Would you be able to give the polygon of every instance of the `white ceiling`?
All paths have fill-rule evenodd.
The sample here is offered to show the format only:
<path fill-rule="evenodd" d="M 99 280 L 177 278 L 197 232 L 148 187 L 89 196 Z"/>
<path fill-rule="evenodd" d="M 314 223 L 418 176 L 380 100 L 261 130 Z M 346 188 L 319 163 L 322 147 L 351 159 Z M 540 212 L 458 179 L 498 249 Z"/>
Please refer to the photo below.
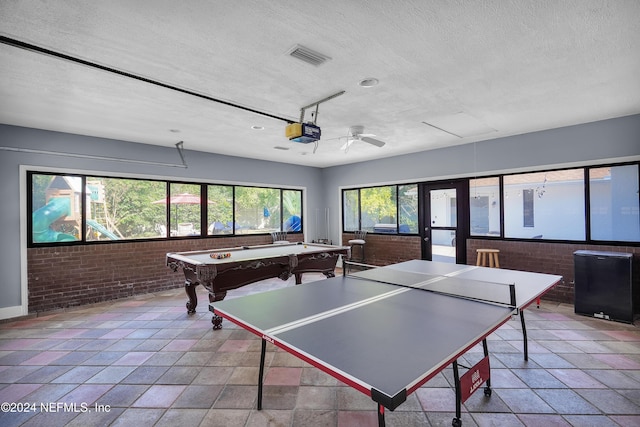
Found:
<path fill-rule="evenodd" d="M 433 1 L 419 0 L 287 0 L 271 1 L 173 0 L 117 1 L 1 0 L 0 9 L 0 123 L 173 147 L 180 140 L 186 149 L 321 167 L 350 163 L 640 113 L 640 1 L 569 0 L 557 1 L 478 0 Z M 286 120 L 298 121 L 301 108 L 341 91 L 345 94 L 320 104 L 316 123 L 323 131 L 315 154 L 314 145 L 290 142 L 285 136 Z M 359 141 L 346 152 L 340 150 L 350 125 L 360 125 L 387 144 L 381 148 Z M 13 45 L 7 38 L 170 86 L 165 87 Z M 297 43 L 330 57 L 323 65 L 313 66 L 287 55 Z M 369 76 L 379 79 L 379 85 L 365 89 L 357 84 Z M 273 118 L 210 100 L 219 100 L 277 117 Z M 312 108 L 305 110 L 305 121 L 312 120 Z"/>

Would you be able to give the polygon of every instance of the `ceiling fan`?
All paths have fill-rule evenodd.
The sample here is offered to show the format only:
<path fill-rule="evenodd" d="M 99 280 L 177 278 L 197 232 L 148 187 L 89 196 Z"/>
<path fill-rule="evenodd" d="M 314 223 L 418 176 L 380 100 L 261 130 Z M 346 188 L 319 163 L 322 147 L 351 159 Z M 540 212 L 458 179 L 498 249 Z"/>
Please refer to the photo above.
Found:
<path fill-rule="evenodd" d="M 364 142 L 380 147 L 384 146 L 386 142 L 373 138 L 377 135 L 373 134 L 364 134 L 364 126 L 357 125 L 349 127 L 349 132 L 346 138 L 346 143 L 340 148 L 346 152 L 347 152 L 350 146 L 355 142 L 360 141 Z"/>

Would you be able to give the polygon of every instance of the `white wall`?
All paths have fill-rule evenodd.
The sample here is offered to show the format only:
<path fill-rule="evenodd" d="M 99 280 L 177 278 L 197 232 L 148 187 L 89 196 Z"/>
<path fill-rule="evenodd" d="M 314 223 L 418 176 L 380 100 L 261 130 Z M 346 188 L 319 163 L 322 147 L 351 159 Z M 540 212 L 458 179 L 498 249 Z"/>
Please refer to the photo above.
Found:
<path fill-rule="evenodd" d="M 523 190 L 532 189 L 532 184 L 511 185 L 505 189 L 504 206 L 504 229 L 505 237 L 514 238 L 533 238 L 540 235 L 545 239 L 570 240 L 585 240 L 585 231 L 584 186 L 582 182 L 564 182 L 558 183 L 552 182 L 546 184 L 545 192 L 540 196 L 534 190 L 533 201 L 533 227 L 524 227 L 523 222 Z"/>

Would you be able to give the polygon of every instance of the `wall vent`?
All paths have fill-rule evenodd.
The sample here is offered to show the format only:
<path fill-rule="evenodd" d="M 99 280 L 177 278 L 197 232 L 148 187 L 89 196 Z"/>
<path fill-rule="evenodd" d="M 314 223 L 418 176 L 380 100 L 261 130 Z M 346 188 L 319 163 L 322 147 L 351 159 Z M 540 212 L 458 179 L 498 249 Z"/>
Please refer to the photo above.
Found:
<path fill-rule="evenodd" d="M 331 59 L 331 58 L 327 56 L 300 45 L 296 45 L 290 49 L 287 54 L 291 56 L 314 66 L 318 66 Z"/>

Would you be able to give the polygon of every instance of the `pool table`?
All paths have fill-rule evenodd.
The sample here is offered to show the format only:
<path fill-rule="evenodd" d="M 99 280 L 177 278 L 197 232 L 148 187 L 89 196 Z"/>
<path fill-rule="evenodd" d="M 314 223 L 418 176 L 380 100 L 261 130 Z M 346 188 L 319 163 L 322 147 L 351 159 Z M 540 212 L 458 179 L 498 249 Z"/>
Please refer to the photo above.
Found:
<path fill-rule="evenodd" d="M 311 243 L 290 243 L 239 247 L 175 253 L 166 253 L 166 263 L 174 272 L 181 268 L 185 276 L 185 289 L 188 299 L 186 306 L 188 314 L 195 313 L 197 302 L 195 287 L 200 284 L 209 290 L 209 303 L 225 299 L 227 291 L 269 278 L 278 278 L 285 280 L 295 274 L 296 284 L 300 284 L 302 273 L 319 272 L 328 277 L 333 277 L 336 264 L 340 255 L 350 258 L 350 248 L 346 246 L 339 246 Z M 222 318 L 214 314 L 212 321 L 214 329 L 221 329 Z"/>

